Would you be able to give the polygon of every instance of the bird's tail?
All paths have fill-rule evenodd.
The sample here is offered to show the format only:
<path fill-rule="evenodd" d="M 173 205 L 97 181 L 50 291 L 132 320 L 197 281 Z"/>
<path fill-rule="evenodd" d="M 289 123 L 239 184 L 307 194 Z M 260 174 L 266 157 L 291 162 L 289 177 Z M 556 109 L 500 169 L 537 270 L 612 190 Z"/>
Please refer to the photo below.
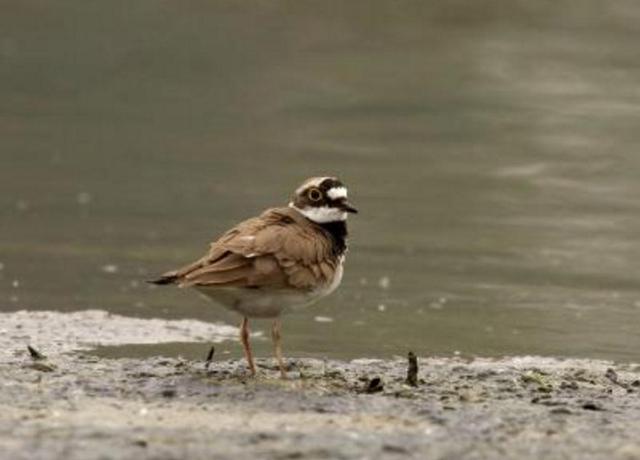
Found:
<path fill-rule="evenodd" d="M 201 259 L 193 263 L 178 269 L 166 272 L 155 279 L 150 280 L 146 281 L 151 284 L 159 285 L 180 284 L 184 279 L 185 275 L 189 274 L 189 273 L 202 267 L 204 263 L 208 261 L 208 256 L 206 256 Z"/>
<path fill-rule="evenodd" d="M 175 284 L 178 278 L 178 275 L 174 272 L 168 272 L 155 279 L 147 280 L 148 283 L 158 285 L 162 285 Z"/>

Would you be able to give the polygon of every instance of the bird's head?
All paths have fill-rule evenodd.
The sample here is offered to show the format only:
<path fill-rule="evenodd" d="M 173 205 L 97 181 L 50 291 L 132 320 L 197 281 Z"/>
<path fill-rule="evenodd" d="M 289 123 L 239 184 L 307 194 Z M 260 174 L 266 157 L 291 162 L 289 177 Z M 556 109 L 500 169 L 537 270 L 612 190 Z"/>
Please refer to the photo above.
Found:
<path fill-rule="evenodd" d="M 295 191 L 289 206 L 295 209 L 312 221 L 320 224 L 346 220 L 348 213 L 357 213 L 358 211 L 351 205 L 347 199 L 347 189 L 341 181 L 334 177 L 315 177 L 305 180 Z"/>

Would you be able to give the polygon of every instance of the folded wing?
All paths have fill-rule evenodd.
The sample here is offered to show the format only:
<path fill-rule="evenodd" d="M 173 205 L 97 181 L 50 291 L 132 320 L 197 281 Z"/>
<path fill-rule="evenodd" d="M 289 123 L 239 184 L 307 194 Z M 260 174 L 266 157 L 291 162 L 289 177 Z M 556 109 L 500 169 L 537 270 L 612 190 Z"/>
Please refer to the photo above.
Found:
<path fill-rule="evenodd" d="M 208 253 L 201 259 L 185 267 L 165 274 L 154 282 L 158 284 L 166 284 L 175 283 L 181 286 L 194 286 L 260 288 L 284 289 L 289 288 L 312 289 L 326 283 L 330 283 L 338 263 L 331 249 L 331 239 L 322 233 L 323 231 L 290 208 L 275 208 L 267 211 L 259 217 L 247 220 L 230 230 L 212 244 Z"/>

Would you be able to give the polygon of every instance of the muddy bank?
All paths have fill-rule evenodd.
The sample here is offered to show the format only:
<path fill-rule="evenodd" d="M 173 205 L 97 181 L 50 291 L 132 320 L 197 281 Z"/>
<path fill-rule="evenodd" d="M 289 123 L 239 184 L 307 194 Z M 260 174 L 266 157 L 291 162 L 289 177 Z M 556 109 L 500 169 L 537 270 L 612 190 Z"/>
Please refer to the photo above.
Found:
<path fill-rule="evenodd" d="M 4 349 L 0 371 L 0 457 L 13 459 L 232 458 L 507 458 L 603 458 L 640 459 L 640 366 L 583 360 L 557 360 L 534 357 L 471 361 L 419 357 L 418 387 L 406 385 L 407 361 L 367 360 L 347 362 L 291 359 L 290 379 L 281 382 L 271 360 L 258 360 L 261 375 L 255 379 L 247 378 L 241 361 L 213 361 L 207 371 L 203 362 L 164 358 L 110 360 L 72 349 L 87 349 L 87 341 L 72 338 L 84 336 L 82 331 L 73 332 L 73 324 L 85 329 L 94 327 L 91 321 L 67 321 L 67 345 L 47 348 L 45 337 L 29 337 L 31 313 L 20 313 L 20 338 L 8 319 L 14 314 L 1 314 L 3 332 L 0 344 Z M 34 361 L 24 346 L 37 338 L 48 359 Z M 191 336 L 183 322 L 181 341 Z M 90 343 L 102 343 L 97 329 Z M 48 314 L 62 321 L 68 315 Z"/>
<path fill-rule="evenodd" d="M 56 353 L 91 349 L 100 345 L 139 344 L 151 344 L 161 342 L 212 342 L 217 343 L 227 340 L 234 340 L 238 333 L 237 328 L 228 325 L 208 323 L 195 320 L 173 320 L 132 318 L 113 314 L 100 310 L 88 310 L 66 313 L 47 311 L 20 311 L 9 313 L 0 313 L 0 363 L 14 350 L 22 350 L 21 345 L 28 343 L 33 346 L 45 349 L 50 353 Z"/>

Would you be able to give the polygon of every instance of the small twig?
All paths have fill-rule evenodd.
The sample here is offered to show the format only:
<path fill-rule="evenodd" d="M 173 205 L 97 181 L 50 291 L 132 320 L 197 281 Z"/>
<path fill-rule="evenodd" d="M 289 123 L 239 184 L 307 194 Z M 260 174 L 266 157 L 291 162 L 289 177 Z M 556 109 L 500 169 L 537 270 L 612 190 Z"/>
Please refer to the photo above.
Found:
<path fill-rule="evenodd" d="M 31 358 L 35 361 L 41 361 L 46 359 L 48 358 L 30 345 L 26 345 L 29 352 Z"/>
<path fill-rule="evenodd" d="M 33 362 L 24 367 L 32 369 L 42 372 L 51 372 L 55 370 L 55 366 L 41 361 L 47 360 L 47 357 L 31 346 L 27 345 L 30 357 Z"/>
<path fill-rule="evenodd" d="M 208 370 L 211 363 L 213 359 L 213 357 L 215 353 L 215 346 L 212 345 L 207 355 L 205 362 L 205 370 Z"/>
<path fill-rule="evenodd" d="M 418 364 L 416 355 L 411 351 L 409 351 L 408 356 L 408 364 L 407 377 L 405 383 L 411 386 L 416 387 L 418 386 Z"/>

